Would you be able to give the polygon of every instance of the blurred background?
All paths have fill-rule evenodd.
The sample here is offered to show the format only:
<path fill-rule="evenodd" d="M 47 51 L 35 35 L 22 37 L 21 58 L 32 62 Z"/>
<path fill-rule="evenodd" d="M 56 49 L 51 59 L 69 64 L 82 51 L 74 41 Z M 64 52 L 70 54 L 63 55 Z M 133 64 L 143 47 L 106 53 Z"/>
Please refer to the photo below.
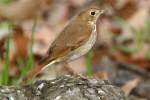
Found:
<path fill-rule="evenodd" d="M 59 33 L 75 14 L 82 9 L 88 7 L 93 6 L 97 6 L 101 9 L 105 9 L 105 14 L 97 23 L 97 33 L 98 35 L 96 43 L 92 50 L 86 55 L 78 59 L 67 64 L 62 64 L 48 68 L 38 75 L 36 79 L 53 79 L 58 76 L 66 74 L 81 74 L 98 79 L 107 79 L 112 82 L 115 86 L 121 87 L 127 96 L 129 96 L 130 100 L 149 100 L 150 98 L 150 33 L 150 0 L 0 0 L 0 85 L 17 85 L 23 77 L 27 75 L 30 70 L 35 67 L 37 63 L 46 52 L 52 42 Z"/>

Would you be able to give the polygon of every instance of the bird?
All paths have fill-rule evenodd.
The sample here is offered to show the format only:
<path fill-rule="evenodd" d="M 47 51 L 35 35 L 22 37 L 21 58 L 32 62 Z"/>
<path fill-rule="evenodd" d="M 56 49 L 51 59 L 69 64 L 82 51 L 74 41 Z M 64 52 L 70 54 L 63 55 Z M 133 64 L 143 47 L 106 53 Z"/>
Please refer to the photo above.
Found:
<path fill-rule="evenodd" d="M 24 82 L 31 80 L 34 77 L 40 72 L 51 65 L 63 62 L 69 62 L 78 58 L 86 54 L 93 46 L 96 40 L 97 35 L 96 30 L 96 22 L 103 13 L 105 11 L 95 7 L 91 7 L 93 8 L 89 8 L 82 10 L 76 14 L 64 28 L 59 34 L 54 41 L 53 41 L 45 55 L 43 56 L 41 60 L 38 64 L 38 66 L 34 67 L 33 68 L 26 77 L 25 79 L 24 77 Z"/>

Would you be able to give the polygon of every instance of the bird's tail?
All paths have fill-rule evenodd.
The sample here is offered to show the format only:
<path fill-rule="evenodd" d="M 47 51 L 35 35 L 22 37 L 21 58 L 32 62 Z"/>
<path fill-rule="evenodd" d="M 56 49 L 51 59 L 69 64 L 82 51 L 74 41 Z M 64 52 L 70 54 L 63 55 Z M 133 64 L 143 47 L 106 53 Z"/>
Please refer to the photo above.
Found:
<path fill-rule="evenodd" d="M 26 77 L 24 77 L 21 83 L 21 84 L 25 84 L 30 81 L 42 71 L 49 66 L 51 66 L 56 63 L 54 59 L 53 61 L 52 61 L 46 65 L 40 64 L 39 64 L 34 67 L 33 68 Z"/>

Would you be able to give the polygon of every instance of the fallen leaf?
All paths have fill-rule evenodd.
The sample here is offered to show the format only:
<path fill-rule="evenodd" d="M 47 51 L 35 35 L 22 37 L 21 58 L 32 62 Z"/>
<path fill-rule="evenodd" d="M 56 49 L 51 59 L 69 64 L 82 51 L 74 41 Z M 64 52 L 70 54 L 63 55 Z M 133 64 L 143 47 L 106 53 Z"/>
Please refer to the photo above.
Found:
<path fill-rule="evenodd" d="M 95 72 L 94 77 L 97 79 L 108 80 L 108 73 L 106 72 L 101 71 L 96 73 Z"/>
<path fill-rule="evenodd" d="M 123 90 L 126 96 L 130 96 L 129 95 L 134 88 L 139 84 L 140 81 L 141 83 L 141 79 L 140 78 L 136 78 L 132 80 L 129 80 L 126 84 L 122 86 L 122 90 Z"/>
<path fill-rule="evenodd" d="M 28 44 L 29 46 L 28 42 L 29 44 L 29 39 L 28 38 L 24 32 L 24 30 L 20 27 L 22 26 L 16 26 L 13 31 L 13 39 L 15 46 L 15 51 L 16 49 L 15 54 L 13 59 L 18 59 L 18 58 L 26 60 L 25 59 L 27 58 L 28 54 Z"/>
<path fill-rule="evenodd" d="M 1 60 L 4 59 L 4 54 L 6 50 L 5 49 L 5 45 L 4 47 L 6 38 L 2 38 L 0 41 L 0 58 Z"/>
<path fill-rule="evenodd" d="M 12 3 L 8 5 L 0 4 L 0 17 L 6 19 L 18 21 L 27 20 L 25 19 L 35 18 L 35 16 L 37 16 L 41 14 L 41 13 L 44 9 L 45 8 L 45 4 L 47 4 L 48 1 L 49 5 L 51 5 L 51 2 L 49 2 L 53 0 L 17 0 Z M 44 3 L 45 1 L 46 3 Z"/>

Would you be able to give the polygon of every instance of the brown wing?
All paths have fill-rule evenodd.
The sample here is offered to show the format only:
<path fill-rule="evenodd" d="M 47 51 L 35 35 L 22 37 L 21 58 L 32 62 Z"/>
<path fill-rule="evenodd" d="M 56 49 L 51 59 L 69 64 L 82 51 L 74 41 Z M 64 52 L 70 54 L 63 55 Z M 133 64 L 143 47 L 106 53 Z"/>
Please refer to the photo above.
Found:
<path fill-rule="evenodd" d="M 48 50 L 48 51 L 41 61 L 40 60 L 41 65 L 43 62 L 43 64 L 47 64 L 51 61 L 64 56 L 70 52 L 74 50 L 82 45 L 88 40 L 90 35 L 92 31 L 92 27 L 91 27 L 84 23 L 74 22 L 76 23 L 68 24 L 70 25 L 66 27 L 60 34 L 52 44 Z"/>

